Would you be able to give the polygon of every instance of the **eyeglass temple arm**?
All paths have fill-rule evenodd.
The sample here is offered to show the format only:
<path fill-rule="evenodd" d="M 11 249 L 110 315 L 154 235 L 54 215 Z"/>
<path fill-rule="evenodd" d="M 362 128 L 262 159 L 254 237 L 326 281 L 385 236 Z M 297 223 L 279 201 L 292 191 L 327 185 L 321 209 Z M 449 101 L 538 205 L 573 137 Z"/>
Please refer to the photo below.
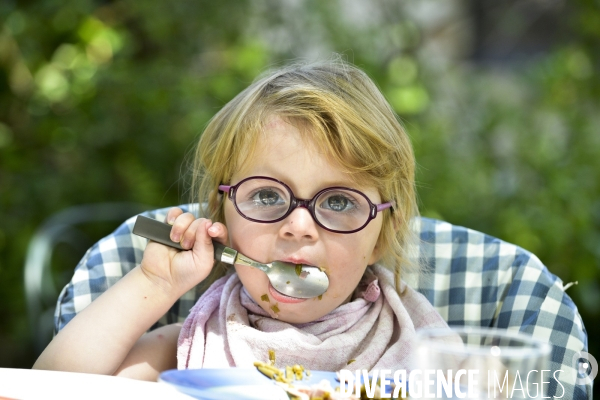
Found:
<path fill-rule="evenodd" d="M 227 185 L 219 185 L 218 187 L 219 191 L 226 192 L 224 193 L 229 193 L 230 189 L 233 186 Z"/>
<path fill-rule="evenodd" d="M 392 201 L 390 202 L 388 202 L 380 204 L 377 205 L 377 212 L 379 212 L 388 208 L 392 208 L 392 211 L 395 207 L 395 203 Z"/>

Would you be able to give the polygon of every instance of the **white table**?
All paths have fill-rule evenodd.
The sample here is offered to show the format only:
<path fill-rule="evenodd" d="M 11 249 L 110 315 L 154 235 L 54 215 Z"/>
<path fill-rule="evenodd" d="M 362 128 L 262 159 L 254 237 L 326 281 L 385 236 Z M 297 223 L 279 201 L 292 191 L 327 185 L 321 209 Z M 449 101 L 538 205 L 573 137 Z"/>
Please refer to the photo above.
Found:
<path fill-rule="evenodd" d="M 77 400 L 88 399 L 92 400 L 97 399 L 131 399 L 189 400 L 193 398 L 178 391 L 173 387 L 164 383 L 137 381 L 132 379 L 117 377 L 79 373 L 22 369 L 14 369 L 0 368 L 0 400 L 11 399 L 37 399 L 50 400 L 55 399 L 65 400 L 70 399 Z"/>

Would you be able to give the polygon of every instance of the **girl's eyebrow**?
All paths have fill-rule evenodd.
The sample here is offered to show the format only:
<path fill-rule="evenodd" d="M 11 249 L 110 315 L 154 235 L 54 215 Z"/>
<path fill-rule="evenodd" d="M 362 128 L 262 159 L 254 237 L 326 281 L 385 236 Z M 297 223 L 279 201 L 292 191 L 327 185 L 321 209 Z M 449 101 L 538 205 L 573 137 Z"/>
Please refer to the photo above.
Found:
<path fill-rule="evenodd" d="M 362 192 L 367 191 L 371 189 L 376 190 L 375 186 L 371 187 L 367 187 L 363 185 L 360 185 L 353 181 L 349 179 L 345 179 L 343 180 L 334 180 L 328 181 L 324 183 L 320 183 L 313 188 L 311 188 L 311 192 L 313 195 L 322 190 L 327 188 L 336 187 L 343 187 L 358 190 Z M 283 178 L 279 175 L 275 173 L 276 174 L 266 174 L 260 176 L 265 176 L 273 178 L 278 180 L 284 183 L 290 187 L 296 196 L 299 189 L 296 185 L 294 185 L 291 179 Z M 250 176 L 258 176 L 256 175 L 247 175 Z"/>
<path fill-rule="evenodd" d="M 261 163 L 256 164 L 250 165 L 244 170 L 242 174 L 237 177 L 236 182 L 232 180 L 229 184 L 233 184 L 252 176 L 266 176 L 283 182 L 291 188 L 295 194 L 297 189 L 293 183 L 293 174 L 283 174 L 281 169 L 275 169 L 271 166 L 267 165 L 263 165 L 257 168 Z M 349 177 L 342 178 L 329 181 L 318 185 L 315 193 L 325 188 L 338 186 L 350 188 L 362 191 L 367 191 L 371 189 L 377 190 L 377 185 L 374 183 L 370 185 L 360 184 Z"/>

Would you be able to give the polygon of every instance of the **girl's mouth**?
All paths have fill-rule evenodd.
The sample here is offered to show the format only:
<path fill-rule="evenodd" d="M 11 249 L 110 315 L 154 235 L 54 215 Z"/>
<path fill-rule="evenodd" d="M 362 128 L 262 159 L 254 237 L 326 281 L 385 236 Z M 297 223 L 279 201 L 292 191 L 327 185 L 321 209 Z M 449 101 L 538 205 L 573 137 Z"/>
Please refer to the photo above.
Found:
<path fill-rule="evenodd" d="M 306 301 L 308 299 L 302 298 L 298 298 L 285 295 L 279 292 L 269 283 L 269 291 L 270 295 L 273 299 L 274 300 L 279 303 L 298 303 Z"/>

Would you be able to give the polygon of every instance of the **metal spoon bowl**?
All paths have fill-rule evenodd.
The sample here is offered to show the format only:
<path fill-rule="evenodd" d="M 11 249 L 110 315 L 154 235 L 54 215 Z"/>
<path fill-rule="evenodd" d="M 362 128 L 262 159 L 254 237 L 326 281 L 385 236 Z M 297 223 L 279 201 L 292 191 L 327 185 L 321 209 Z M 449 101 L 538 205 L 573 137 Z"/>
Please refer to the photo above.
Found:
<path fill-rule="evenodd" d="M 329 283 L 327 274 L 318 267 L 301 264 L 296 264 L 280 261 L 274 261 L 266 264 L 255 261 L 241 254 L 235 250 L 213 240 L 215 260 L 230 264 L 246 265 L 259 269 L 265 273 L 276 290 L 285 295 L 298 298 L 312 298 L 323 294 L 328 289 Z M 180 250 L 184 250 L 179 243 L 171 241 L 170 237 L 171 225 L 139 215 L 133 229 L 133 233 L 154 241 Z"/>

